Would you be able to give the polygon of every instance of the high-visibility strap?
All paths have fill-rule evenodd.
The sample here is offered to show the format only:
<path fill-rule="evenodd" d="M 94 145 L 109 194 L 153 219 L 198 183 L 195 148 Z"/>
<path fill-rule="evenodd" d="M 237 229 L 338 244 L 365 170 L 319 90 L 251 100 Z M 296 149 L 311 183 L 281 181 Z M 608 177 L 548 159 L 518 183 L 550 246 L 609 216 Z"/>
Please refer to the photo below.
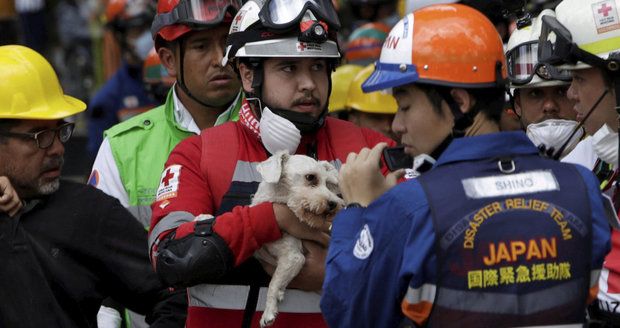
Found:
<path fill-rule="evenodd" d="M 193 221 L 195 217 L 191 213 L 183 211 L 175 211 L 170 213 L 163 218 L 154 226 L 149 235 L 149 249 L 151 249 L 158 239 L 159 235 L 168 230 L 174 229 L 184 223 Z"/>
<path fill-rule="evenodd" d="M 467 291 L 444 288 L 440 288 L 438 300 L 435 304 L 449 309 L 472 312 L 503 314 L 516 314 L 527 315 L 561 306 L 569 301 L 581 298 L 583 291 L 580 287 L 583 283 L 578 280 L 573 280 L 553 287 L 526 294 L 504 294 Z M 470 300 L 478 300 L 476 303 Z"/>
<path fill-rule="evenodd" d="M 251 286 L 239 285 L 222 285 L 204 284 L 188 288 L 189 304 L 190 307 L 205 307 L 221 309 L 238 310 L 244 310 Z M 279 312 L 300 313 L 320 313 L 321 311 L 319 306 L 321 294 L 318 292 L 307 292 L 288 288 L 285 292 L 283 301 L 278 306 Z M 266 302 L 267 291 L 267 287 L 261 287 L 259 291 L 258 301 L 256 311 L 264 311 Z"/>

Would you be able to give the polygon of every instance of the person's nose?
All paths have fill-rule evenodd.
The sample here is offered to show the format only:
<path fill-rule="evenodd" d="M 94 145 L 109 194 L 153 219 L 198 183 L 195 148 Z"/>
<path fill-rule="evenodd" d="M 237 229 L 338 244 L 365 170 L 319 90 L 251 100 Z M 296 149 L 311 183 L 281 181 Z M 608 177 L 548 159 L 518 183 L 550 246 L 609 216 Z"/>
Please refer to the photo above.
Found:
<path fill-rule="evenodd" d="M 402 135 L 406 132 L 403 115 L 401 111 L 397 111 L 397 112 L 394 117 L 391 124 L 391 128 L 392 132 L 398 136 Z"/>
<path fill-rule="evenodd" d="M 300 70 L 297 77 L 298 84 L 300 91 L 305 92 L 312 91 L 316 89 L 317 85 L 313 75 L 311 71 L 307 70 Z"/>
<path fill-rule="evenodd" d="M 555 97 L 551 96 L 546 96 L 543 100 L 543 105 L 542 110 L 543 108 L 543 113 L 547 115 L 553 114 L 557 114 L 559 111 L 559 107 Z"/>
<path fill-rule="evenodd" d="M 572 101 L 578 102 L 579 100 L 578 94 L 576 91 L 576 87 L 574 82 L 572 82 L 568 90 L 567 91 L 567 98 Z"/>

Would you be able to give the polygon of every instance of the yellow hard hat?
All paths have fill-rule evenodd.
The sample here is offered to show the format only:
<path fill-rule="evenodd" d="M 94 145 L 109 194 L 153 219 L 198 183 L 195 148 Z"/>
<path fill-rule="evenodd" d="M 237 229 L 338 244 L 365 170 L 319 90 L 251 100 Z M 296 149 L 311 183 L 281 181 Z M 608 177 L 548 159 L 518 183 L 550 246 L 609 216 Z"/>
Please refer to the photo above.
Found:
<path fill-rule="evenodd" d="M 349 91 L 349 87 L 353 79 L 364 67 L 357 65 L 346 64 L 338 67 L 331 75 L 332 83 L 332 88 L 329 100 L 328 108 L 330 113 L 335 112 L 346 110 L 346 103 L 347 95 Z"/>
<path fill-rule="evenodd" d="M 23 46 L 10 45 L 8 46 L 0 46 L 0 97 L 3 101 L 0 105 L 0 119 L 61 119 L 75 114 L 84 111 L 86 104 L 77 99 L 64 94 L 57 77 L 52 67 L 46 59 L 34 50 Z"/>
<path fill-rule="evenodd" d="M 347 100 L 345 106 L 349 109 L 370 113 L 381 114 L 396 114 L 398 106 L 393 96 L 384 90 L 377 91 L 366 93 L 362 92 L 362 85 L 366 80 L 374 71 L 374 64 L 370 64 L 360 71 L 351 82 L 348 93 Z"/>

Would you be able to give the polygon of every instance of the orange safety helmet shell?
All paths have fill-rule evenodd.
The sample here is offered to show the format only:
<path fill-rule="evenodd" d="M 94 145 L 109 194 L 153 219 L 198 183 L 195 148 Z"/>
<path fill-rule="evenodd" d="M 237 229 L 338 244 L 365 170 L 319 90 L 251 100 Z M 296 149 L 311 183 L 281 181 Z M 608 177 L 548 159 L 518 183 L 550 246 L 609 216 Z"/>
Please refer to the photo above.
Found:
<path fill-rule="evenodd" d="M 363 65 L 366 65 L 379 59 L 383 44 L 391 28 L 380 22 L 373 22 L 371 23 L 367 23 L 359 27 L 352 32 L 347 43 L 345 53 L 345 58 L 348 63 Z"/>
<path fill-rule="evenodd" d="M 192 30 L 189 26 L 181 24 L 175 24 L 173 25 L 165 26 L 158 31 L 157 34 L 167 41 L 173 41 Z M 157 14 L 166 13 L 171 12 L 178 4 L 180 0 L 159 0 L 157 3 Z"/>
<path fill-rule="evenodd" d="M 401 19 L 390 32 L 383 46 L 381 56 L 373 73 L 363 85 L 364 91 L 369 92 L 414 83 L 421 83 L 455 87 L 474 88 L 496 87 L 502 85 L 506 76 L 506 63 L 501 38 L 494 26 L 483 14 L 468 6 L 457 4 L 438 4 L 419 9 Z"/>
<path fill-rule="evenodd" d="M 106 7 L 105 14 L 107 23 L 113 25 L 117 28 L 125 28 L 129 26 L 137 26 L 148 25 L 153 18 L 154 12 L 153 7 L 150 0 L 110 0 Z"/>

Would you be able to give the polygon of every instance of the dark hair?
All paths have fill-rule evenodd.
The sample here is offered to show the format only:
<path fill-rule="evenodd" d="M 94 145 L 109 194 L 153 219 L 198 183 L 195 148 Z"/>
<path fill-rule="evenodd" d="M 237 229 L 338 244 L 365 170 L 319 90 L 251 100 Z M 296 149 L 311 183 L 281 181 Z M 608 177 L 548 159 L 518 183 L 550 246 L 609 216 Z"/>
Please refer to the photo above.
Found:
<path fill-rule="evenodd" d="M 474 105 L 471 109 L 473 113 L 482 112 L 492 121 L 499 122 L 504 107 L 505 97 L 505 92 L 504 88 L 482 88 L 478 89 L 474 88 L 464 89 L 474 97 L 476 101 Z M 442 94 L 449 94 L 449 92 L 453 87 L 429 85 L 430 84 L 414 84 L 425 93 L 436 113 L 443 116 L 441 105 L 444 100 Z"/>

